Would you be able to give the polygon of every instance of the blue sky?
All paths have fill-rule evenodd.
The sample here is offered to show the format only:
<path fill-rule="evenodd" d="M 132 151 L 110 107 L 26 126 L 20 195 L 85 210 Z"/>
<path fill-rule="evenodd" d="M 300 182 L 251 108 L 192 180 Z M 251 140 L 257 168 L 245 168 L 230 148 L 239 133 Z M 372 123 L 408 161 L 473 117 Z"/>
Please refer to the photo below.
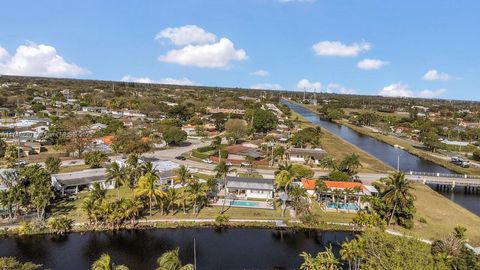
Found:
<path fill-rule="evenodd" d="M 3 2 L 0 20 L 0 74 L 32 75 L 94 79 L 196 84 L 214 86 L 282 88 L 289 90 L 311 90 L 347 93 L 392 95 L 480 100 L 480 55 L 479 51 L 480 37 L 480 1 L 447 0 L 403 1 L 367 0 L 315 0 L 167 1 L 76 1 L 72 4 L 65 1 L 18 1 Z"/>

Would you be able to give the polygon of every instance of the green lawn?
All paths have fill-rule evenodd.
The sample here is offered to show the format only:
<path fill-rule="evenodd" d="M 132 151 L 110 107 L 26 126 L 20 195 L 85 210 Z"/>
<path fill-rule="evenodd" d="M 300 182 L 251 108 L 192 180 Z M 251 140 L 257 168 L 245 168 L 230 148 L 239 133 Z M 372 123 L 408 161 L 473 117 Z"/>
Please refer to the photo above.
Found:
<path fill-rule="evenodd" d="M 289 211 L 285 211 L 285 217 L 282 217 L 282 211 L 279 202 L 276 202 L 276 210 L 247 208 L 227 207 L 226 213 L 232 219 L 290 219 Z M 82 192 L 77 195 L 77 199 L 73 201 L 62 200 L 56 203 L 56 205 L 52 210 L 54 216 L 61 215 L 66 215 L 78 222 L 83 222 L 87 220 L 85 213 L 80 209 L 81 201 L 87 196 L 88 192 Z M 197 216 L 194 215 L 191 210 L 187 213 L 183 213 L 182 209 L 168 214 L 161 215 L 160 211 L 155 207 L 153 216 L 151 217 L 147 215 L 145 219 L 168 219 L 205 218 L 214 218 L 221 212 L 222 206 L 209 206 L 204 208 L 203 208 Z M 313 202 L 313 213 L 318 217 L 320 222 L 351 222 L 355 214 L 351 213 L 346 213 L 326 212 L 321 209 L 317 202 Z M 106 196 L 108 201 L 113 201 L 117 199 L 117 195 L 120 198 L 132 198 L 134 192 L 127 187 L 122 187 L 117 190 L 108 190 Z"/>
<path fill-rule="evenodd" d="M 329 155 L 338 160 L 340 160 L 353 153 L 358 154 L 363 167 L 359 169 L 362 172 L 386 172 L 394 170 L 392 168 L 376 158 L 366 152 L 342 139 L 325 129 L 322 129 L 321 146 Z M 298 118 L 301 122 L 301 127 L 316 126 L 308 121 L 302 116 L 294 111 L 292 111 L 292 119 Z"/>
<path fill-rule="evenodd" d="M 89 169 L 89 166 L 84 164 L 80 164 L 78 165 L 74 165 L 61 167 L 59 173 L 67 173 L 80 171 L 84 170 Z"/>
<path fill-rule="evenodd" d="M 415 223 L 413 230 L 408 230 L 401 228 L 395 228 L 418 237 L 434 240 L 445 236 L 452 232 L 455 226 L 462 226 L 467 228 L 467 237 L 472 245 L 476 246 L 480 246 L 480 217 L 472 213 L 451 201 L 425 185 L 415 184 L 415 189 L 414 194 L 416 197 L 415 205 L 417 210 L 414 216 Z M 420 218 L 426 219 L 427 224 L 421 223 Z"/>

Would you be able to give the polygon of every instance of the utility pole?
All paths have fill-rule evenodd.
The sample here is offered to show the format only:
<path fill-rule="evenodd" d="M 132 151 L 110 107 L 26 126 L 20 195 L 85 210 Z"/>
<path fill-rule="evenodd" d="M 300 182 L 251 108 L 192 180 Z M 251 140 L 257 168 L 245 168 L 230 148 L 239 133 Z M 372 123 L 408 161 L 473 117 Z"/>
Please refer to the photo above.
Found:
<path fill-rule="evenodd" d="M 194 270 L 198 269 L 197 268 L 196 252 L 196 241 L 194 237 Z"/>
<path fill-rule="evenodd" d="M 19 111 L 19 103 L 18 94 L 17 96 L 17 100 L 16 104 L 17 106 L 15 126 L 15 132 L 17 136 L 17 170 L 20 170 L 20 161 L 19 163 L 20 155 L 20 137 L 18 129 L 18 125 Z"/>
<path fill-rule="evenodd" d="M 397 159 L 397 171 L 400 171 L 400 154 L 398 154 Z"/>

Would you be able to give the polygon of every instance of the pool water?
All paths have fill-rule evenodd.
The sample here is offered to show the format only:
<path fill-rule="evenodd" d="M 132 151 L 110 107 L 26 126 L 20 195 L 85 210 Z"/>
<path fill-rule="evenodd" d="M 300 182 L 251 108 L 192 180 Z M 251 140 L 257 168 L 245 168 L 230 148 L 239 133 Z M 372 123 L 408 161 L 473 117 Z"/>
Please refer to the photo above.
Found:
<path fill-rule="evenodd" d="M 235 201 L 231 201 L 230 204 L 231 206 L 235 206 L 252 207 L 257 207 L 260 205 L 256 202 L 250 201 L 246 201 L 236 200 Z"/>
<path fill-rule="evenodd" d="M 345 210 L 351 210 L 356 211 L 360 210 L 359 206 L 355 203 L 340 203 L 338 207 L 338 209 Z M 332 209 L 337 209 L 336 203 L 335 202 L 331 202 L 327 204 L 327 208 Z"/>

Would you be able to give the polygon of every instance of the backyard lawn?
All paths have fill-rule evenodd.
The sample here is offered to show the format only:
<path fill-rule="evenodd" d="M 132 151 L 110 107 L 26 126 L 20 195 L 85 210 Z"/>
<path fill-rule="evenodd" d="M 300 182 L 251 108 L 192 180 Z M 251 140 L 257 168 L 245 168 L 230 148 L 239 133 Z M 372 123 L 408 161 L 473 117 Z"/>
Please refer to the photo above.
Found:
<path fill-rule="evenodd" d="M 415 189 L 414 194 L 416 197 L 415 205 L 417 210 L 414 216 L 414 227 L 411 231 L 401 228 L 395 228 L 421 238 L 429 239 L 433 240 L 441 238 L 452 232 L 455 226 L 462 226 L 468 229 L 466 233 L 469 242 L 475 246 L 480 246 L 480 217 L 472 213 L 439 194 L 426 185 L 419 184 L 415 184 Z M 419 222 L 422 217 L 427 223 Z"/>

